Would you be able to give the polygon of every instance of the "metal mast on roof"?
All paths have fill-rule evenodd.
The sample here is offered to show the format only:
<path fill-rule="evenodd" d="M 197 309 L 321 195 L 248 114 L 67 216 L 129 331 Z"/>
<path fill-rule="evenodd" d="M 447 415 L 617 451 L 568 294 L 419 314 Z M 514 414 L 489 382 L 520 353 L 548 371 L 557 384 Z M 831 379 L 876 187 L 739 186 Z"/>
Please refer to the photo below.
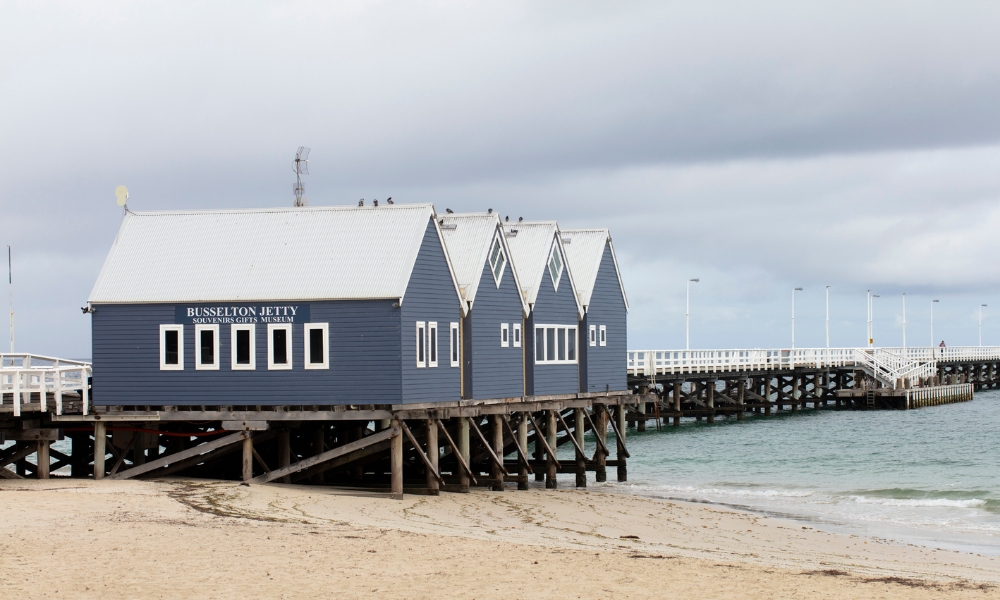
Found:
<path fill-rule="evenodd" d="M 9 291 L 9 316 L 10 338 L 10 351 L 13 355 L 14 349 L 14 315 L 12 297 L 12 270 L 11 247 L 12 246 L 8 245 L 8 269 Z"/>
<path fill-rule="evenodd" d="M 294 207 L 300 207 L 307 206 L 308 202 L 304 195 L 304 187 L 300 176 L 304 174 L 309 174 L 308 165 L 308 156 L 311 149 L 300 145 L 297 150 L 293 169 L 296 174 L 296 181 L 294 189 L 295 198 Z"/>

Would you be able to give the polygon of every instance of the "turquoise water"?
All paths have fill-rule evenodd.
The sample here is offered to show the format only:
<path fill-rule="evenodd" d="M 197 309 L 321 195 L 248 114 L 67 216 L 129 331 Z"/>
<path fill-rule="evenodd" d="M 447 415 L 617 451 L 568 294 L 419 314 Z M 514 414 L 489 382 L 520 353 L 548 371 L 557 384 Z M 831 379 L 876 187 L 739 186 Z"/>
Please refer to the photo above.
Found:
<path fill-rule="evenodd" d="M 718 419 L 714 425 L 685 420 L 680 427 L 649 428 L 645 433 L 629 430 L 629 483 L 612 486 L 633 493 L 665 498 L 716 503 L 809 522 L 817 527 L 949 548 L 1000 555 L 1000 391 L 979 391 L 971 402 L 905 411 L 805 411 L 768 417 L 749 417 L 744 421 Z"/>

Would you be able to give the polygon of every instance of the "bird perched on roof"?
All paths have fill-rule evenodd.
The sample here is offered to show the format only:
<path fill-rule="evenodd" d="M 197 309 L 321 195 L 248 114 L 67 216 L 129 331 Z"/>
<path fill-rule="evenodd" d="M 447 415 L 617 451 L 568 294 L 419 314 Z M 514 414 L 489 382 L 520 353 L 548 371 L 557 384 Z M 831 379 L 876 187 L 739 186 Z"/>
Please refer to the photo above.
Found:
<path fill-rule="evenodd" d="M 387 198 L 386 202 L 388 205 L 392 205 L 395 203 L 392 201 L 392 197 L 388 197 L 390 198 Z"/>
<path fill-rule="evenodd" d="M 493 210 L 492 208 L 488 208 L 488 214 L 492 214 Z"/>
<path fill-rule="evenodd" d="M 363 207 L 364 205 L 364 199 L 360 199 L 358 205 L 359 207 Z"/>
<path fill-rule="evenodd" d="M 448 208 L 446 208 L 446 213 L 451 214 L 455 213 L 454 212 L 452 209 Z"/>
<path fill-rule="evenodd" d="M 509 222 L 509 216 L 506 216 L 505 218 L 505 222 Z"/>
<path fill-rule="evenodd" d="M 373 203 L 376 208 L 378 205 L 378 200 L 376 199 L 374 199 Z"/>
<path fill-rule="evenodd" d="M 518 220 L 519 223 L 523 221 L 523 217 L 519 217 Z"/>

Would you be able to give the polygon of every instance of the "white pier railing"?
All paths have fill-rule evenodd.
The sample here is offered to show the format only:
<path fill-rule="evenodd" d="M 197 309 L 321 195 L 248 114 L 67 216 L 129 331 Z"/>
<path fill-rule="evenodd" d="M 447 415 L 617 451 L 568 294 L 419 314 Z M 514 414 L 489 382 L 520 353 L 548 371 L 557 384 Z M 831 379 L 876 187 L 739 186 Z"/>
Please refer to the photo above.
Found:
<path fill-rule="evenodd" d="M 90 395 L 90 379 L 92 375 L 91 363 L 30 354 L 9 353 L 0 353 L 0 407 L 8 396 L 13 400 L 13 416 L 21 416 L 22 407 L 30 403 L 30 394 L 40 393 L 40 411 L 44 412 L 48 410 L 46 399 L 49 393 L 54 394 L 56 415 L 61 415 L 63 408 L 63 394 L 71 393 L 80 395 L 82 403 L 82 414 L 88 414 Z"/>
<path fill-rule="evenodd" d="M 976 347 L 850 348 L 736 349 L 684 350 L 655 350 L 629 351 L 627 355 L 627 367 L 629 374 L 639 376 L 650 375 L 712 373 L 750 371 L 785 370 L 797 368 L 817 368 L 855 366 L 863 367 L 888 386 L 895 387 L 901 379 L 913 380 L 936 375 L 938 362 L 955 362 L 989 360 L 1000 360 L 1000 346 Z"/>

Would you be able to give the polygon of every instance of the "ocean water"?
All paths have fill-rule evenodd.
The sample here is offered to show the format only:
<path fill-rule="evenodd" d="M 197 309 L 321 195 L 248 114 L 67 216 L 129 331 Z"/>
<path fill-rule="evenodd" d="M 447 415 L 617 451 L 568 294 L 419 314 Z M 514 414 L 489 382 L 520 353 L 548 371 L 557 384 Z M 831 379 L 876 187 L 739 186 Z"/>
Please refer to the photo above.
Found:
<path fill-rule="evenodd" d="M 1000 390 L 979 391 L 971 402 L 905 411 L 857 411 L 809 410 L 766 417 L 748 417 L 742 422 L 718 418 L 713 426 L 684 419 L 680 427 L 667 426 L 657 432 L 650 421 L 647 432 L 628 431 L 629 483 L 609 486 L 620 491 L 662 498 L 714 503 L 810 523 L 814 527 L 924 544 L 928 546 L 1000 555 Z M 612 467 L 608 479 L 616 477 Z"/>

